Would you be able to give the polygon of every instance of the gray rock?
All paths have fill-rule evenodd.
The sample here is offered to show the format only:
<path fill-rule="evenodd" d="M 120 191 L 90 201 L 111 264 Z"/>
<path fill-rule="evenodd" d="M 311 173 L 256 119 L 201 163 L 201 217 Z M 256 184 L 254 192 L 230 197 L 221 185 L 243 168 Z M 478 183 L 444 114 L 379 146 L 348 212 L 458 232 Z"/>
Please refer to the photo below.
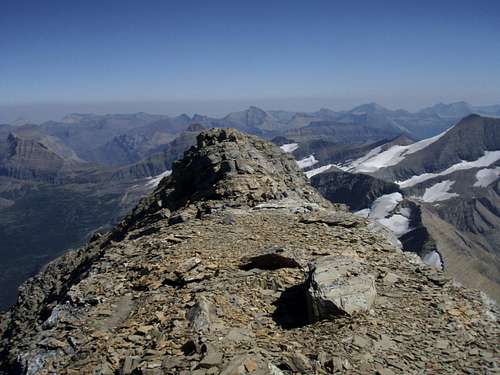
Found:
<path fill-rule="evenodd" d="M 296 352 L 290 356 L 286 361 L 285 364 L 291 371 L 301 373 L 306 373 L 310 371 L 311 369 L 311 364 L 308 358 L 303 354 L 299 352 Z"/>
<path fill-rule="evenodd" d="M 204 368 L 210 368 L 215 366 L 219 366 L 222 363 L 223 355 L 221 352 L 212 349 L 207 352 L 205 356 L 199 364 L 199 367 Z"/>
<path fill-rule="evenodd" d="M 128 375 L 133 373 L 131 372 L 137 368 L 139 364 L 141 359 L 137 356 L 127 356 L 123 361 L 120 371 L 120 375 Z"/>
<path fill-rule="evenodd" d="M 201 331 L 203 332 L 210 331 L 212 325 L 215 318 L 215 307 L 203 296 L 198 296 L 195 304 L 189 311 L 187 316 L 190 322 L 190 324 L 195 331 Z"/>
<path fill-rule="evenodd" d="M 375 279 L 373 275 L 366 273 L 362 264 L 353 258 L 342 256 L 329 256 L 320 259 L 314 263 L 310 265 L 309 277 L 307 283 L 307 296 L 309 317 L 311 321 L 315 321 L 326 318 L 332 318 L 341 314 L 351 315 L 355 313 L 367 311 L 372 307 L 376 294 L 375 283 Z"/>
<path fill-rule="evenodd" d="M 229 332 L 226 337 L 226 340 L 232 341 L 236 343 L 250 342 L 254 340 L 255 336 L 255 334 L 251 331 L 247 329 L 243 328 L 232 328 Z"/>

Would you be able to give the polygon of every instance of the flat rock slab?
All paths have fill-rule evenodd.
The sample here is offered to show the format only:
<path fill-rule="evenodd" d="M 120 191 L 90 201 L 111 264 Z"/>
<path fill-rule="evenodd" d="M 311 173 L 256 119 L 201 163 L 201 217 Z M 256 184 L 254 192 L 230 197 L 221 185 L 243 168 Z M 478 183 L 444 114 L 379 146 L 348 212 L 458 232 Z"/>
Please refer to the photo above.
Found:
<path fill-rule="evenodd" d="M 375 277 L 365 272 L 363 265 L 357 260 L 353 258 L 344 256 L 326 256 L 309 265 L 309 277 L 307 283 L 307 296 L 309 317 L 311 321 L 315 321 L 323 319 L 332 318 L 341 315 L 351 315 L 355 313 L 368 311 L 371 307 L 374 301 L 376 295 L 375 282 Z"/>

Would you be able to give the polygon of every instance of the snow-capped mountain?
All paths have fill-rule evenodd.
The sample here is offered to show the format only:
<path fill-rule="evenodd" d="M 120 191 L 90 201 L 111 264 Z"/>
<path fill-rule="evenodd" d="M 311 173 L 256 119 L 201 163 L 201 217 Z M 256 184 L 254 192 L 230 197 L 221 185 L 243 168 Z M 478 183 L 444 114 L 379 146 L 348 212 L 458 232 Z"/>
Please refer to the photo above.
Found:
<path fill-rule="evenodd" d="M 331 193 L 326 197 L 337 202 L 346 203 L 340 188 L 339 180 L 352 186 L 364 175 L 369 175 L 373 180 L 369 183 L 370 200 L 365 200 L 366 207 L 352 207 L 362 215 L 367 216 L 392 229 L 398 236 L 407 250 L 416 251 L 426 261 L 447 270 L 465 284 L 483 289 L 498 300 L 500 296 L 500 119 L 469 115 L 448 130 L 430 138 L 408 144 L 379 144 L 365 150 L 364 154 L 335 163 L 318 162 L 306 169 L 308 175 L 316 175 L 311 182 L 323 191 Z M 395 183 L 400 192 L 386 192 L 381 189 L 382 182 Z M 313 153 L 308 159 L 316 157 Z M 332 190 L 339 194 L 331 194 Z"/>

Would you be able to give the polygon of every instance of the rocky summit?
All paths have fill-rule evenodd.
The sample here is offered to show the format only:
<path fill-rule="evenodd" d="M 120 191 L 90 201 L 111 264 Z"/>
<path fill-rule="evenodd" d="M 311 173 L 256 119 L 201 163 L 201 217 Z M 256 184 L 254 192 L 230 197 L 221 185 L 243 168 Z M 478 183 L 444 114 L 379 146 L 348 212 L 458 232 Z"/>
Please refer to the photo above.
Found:
<path fill-rule="evenodd" d="M 423 264 L 416 256 L 402 252 L 392 237 L 377 225 L 348 212 L 344 206 L 328 203 L 309 184 L 293 159 L 272 144 L 228 128 L 202 132 L 183 159 L 173 164 L 173 172 L 108 235 L 94 236 L 87 246 L 59 257 L 21 287 L 16 305 L 0 319 L 2 374 L 189 374 L 206 375 L 269 374 L 417 374 L 498 373 L 499 329 L 497 308 L 476 291 L 461 287 L 437 270 Z"/>

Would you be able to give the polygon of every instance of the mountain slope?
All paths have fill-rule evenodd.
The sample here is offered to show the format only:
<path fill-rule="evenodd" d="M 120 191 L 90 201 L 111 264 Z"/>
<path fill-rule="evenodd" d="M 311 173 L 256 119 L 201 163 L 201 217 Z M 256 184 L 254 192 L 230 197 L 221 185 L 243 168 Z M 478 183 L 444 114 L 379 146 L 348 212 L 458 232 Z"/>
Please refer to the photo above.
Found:
<path fill-rule="evenodd" d="M 11 133 L 4 139 L 0 139 L 0 176 L 10 177 L 19 179 L 43 181 L 54 183 L 62 181 L 91 168 L 91 166 L 78 158 L 74 152 L 58 142 L 58 140 L 52 137 L 39 134 L 24 134 L 20 131 L 19 134 Z"/>
<path fill-rule="evenodd" d="M 163 180 L 155 193 L 147 198 L 109 235 L 95 239 L 85 248 L 68 253 L 47 266 L 45 271 L 22 286 L 18 302 L 0 323 L 2 342 L 0 366 L 8 374 L 63 373 L 163 373 L 280 374 L 352 371 L 363 373 L 407 373 L 423 371 L 445 373 L 493 371 L 497 366 L 496 346 L 499 329 L 493 309 L 483 301 L 478 293 L 454 286 L 440 273 L 410 259 L 389 244 L 383 235 L 371 231 L 365 220 L 333 207 L 311 188 L 291 157 L 271 144 L 232 130 L 205 131 L 198 137 L 197 143 L 174 168 L 171 176 Z M 329 288 L 335 292 L 323 296 L 318 288 Z M 335 293 L 345 293 L 341 302 L 336 301 Z"/>
<path fill-rule="evenodd" d="M 335 203 L 342 203 L 348 205 L 351 210 L 355 211 L 363 209 L 370 206 L 378 197 L 388 194 L 399 192 L 400 190 L 397 184 L 384 181 L 365 174 L 352 174 L 333 168 L 311 178 L 311 184 L 326 198 Z"/>

